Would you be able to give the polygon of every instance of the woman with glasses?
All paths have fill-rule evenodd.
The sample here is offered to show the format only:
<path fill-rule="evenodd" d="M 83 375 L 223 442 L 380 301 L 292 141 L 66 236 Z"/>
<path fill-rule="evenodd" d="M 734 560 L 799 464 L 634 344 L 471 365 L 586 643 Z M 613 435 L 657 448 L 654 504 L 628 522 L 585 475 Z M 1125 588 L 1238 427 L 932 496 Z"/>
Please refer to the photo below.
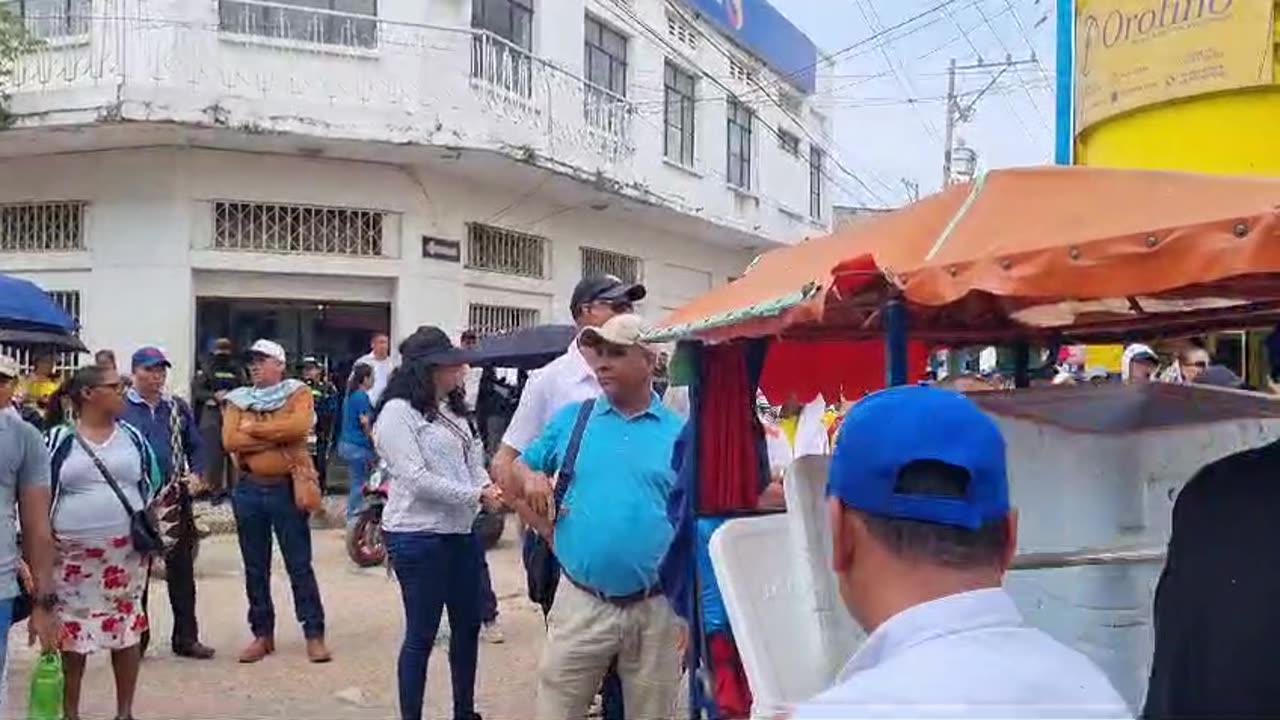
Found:
<path fill-rule="evenodd" d="M 64 711 L 66 720 L 79 720 L 81 688 L 88 654 L 109 651 L 116 682 L 117 719 L 131 720 L 141 659 L 140 642 L 149 624 L 143 605 L 149 560 L 133 547 L 130 534 L 130 515 L 143 508 L 160 481 L 153 453 L 140 433 L 118 420 L 124 408 L 123 384 L 116 370 L 91 365 L 77 371 L 60 387 L 49 434 L 53 495 L 51 518 L 57 553 L 55 569 L 56 615 L 61 625 L 60 644 L 66 681 Z M 74 421 L 62 415 L 68 403 L 74 412 Z"/>

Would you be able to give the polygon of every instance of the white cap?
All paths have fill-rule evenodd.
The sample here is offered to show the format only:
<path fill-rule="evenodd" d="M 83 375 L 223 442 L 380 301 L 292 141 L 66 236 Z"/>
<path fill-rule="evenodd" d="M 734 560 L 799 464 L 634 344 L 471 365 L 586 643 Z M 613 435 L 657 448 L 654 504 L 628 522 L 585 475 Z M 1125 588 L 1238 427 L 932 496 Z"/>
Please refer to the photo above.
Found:
<path fill-rule="evenodd" d="M 258 339 L 249 349 L 249 354 L 261 355 L 275 359 L 283 363 L 287 362 L 285 350 L 281 345 L 273 341 L 266 339 Z"/>
<path fill-rule="evenodd" d="M 581 333 L 582 339 L 588 341 L 604 342 L 609 344 L 625 346 L 638 346 L 645 345 L 642 338 L 647 328 L 642 317 L 636 314 L 620 314 L 611 318 L 598 328 L 592 327 L 584 328 Z"/>
<path fill-rule="evenodd" d="M 7 355 L 0 355 L 0 376 L 11 378 L 18 378 L 21 373 L 21 367 L 17 360 Z"/>

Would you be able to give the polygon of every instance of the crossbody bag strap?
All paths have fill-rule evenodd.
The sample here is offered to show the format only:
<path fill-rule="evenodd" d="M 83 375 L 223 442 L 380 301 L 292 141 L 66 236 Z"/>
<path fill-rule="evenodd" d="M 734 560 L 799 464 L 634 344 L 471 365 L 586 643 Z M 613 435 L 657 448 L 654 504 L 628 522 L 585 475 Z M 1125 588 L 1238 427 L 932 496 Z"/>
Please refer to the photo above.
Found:
<path fill-rule="evenodd" d="M 91 448 L 78 432 L 74 436 L 77 442 L 99 471 L 115 494 L 120 502 L 129 514 L 133 515 L 136 511 L 129 502 L 117 482 L 107 468 L 105 464 Z M 117 432 L 128 432 L 121 428 L 117 428 Z"/>
<path fill-rule="evenodd" d="M 558 516 L 569 488 L 576 474 L 576 465 L 583 436 L 596 402 L 593 398 L 586 401 L 580 406 L 575 422 L 558 475 L 558 480 L 554 489 L 554 505 Z"/>
<path fill-rule="evenodd" d="M 169 417 L 170 443 L 170 477 L 164 478 L 165 483 L 185 477 L 189 472 L 189 459 L 186 452 L 183 437 L 182 426 L 184 414 L 177 398 L 173 397 L 169 399 L 170 407 Z"/>

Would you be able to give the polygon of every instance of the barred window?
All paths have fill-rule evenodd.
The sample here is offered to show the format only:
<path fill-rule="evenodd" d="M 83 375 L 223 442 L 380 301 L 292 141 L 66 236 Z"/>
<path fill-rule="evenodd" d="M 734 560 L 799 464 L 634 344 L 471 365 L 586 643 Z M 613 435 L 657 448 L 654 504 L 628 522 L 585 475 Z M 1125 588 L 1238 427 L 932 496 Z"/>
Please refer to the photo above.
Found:
<path fill-rule="evenodd" d="M 6 11 L 21 20 L 23 26 L 32 38 L 43 40 L 82 36 L 89 34 L 89 25 L 92 9 L 92 0 L 0 0 L 0 11 Z"/>
<path fill-rule="evenodd" d="M 79 324 L 81 320 L 81 295 L 79 291 L 73 290 L 47 291 L 50 298 Z M 32 349 L 28 346 L 14 347 L 0 345 L 0 353 L 13 357 L 21 365 L 24 373 L 31 372 L 33 368 L 33 356 Z M 62 374 L 78 368 L 81 364 L 82 357 L 80 353 L 69 352 L 59 354 L 56 361 L 55 369 Z"/>
<path fill-rule="evenodd" d="M 84 249 L 84 210 L 87 203 L 76 201 L 12 204 L 0 204 L 0 252 L 53 252 L 79 250 Z"/>
<path fill-rule="evenodd" d="M 300 254 L 317 254 L 374 257 L 383 255 L 385 214 L 375 210 L 219 201 L 214 204 L 213 247 L 217 249 L 253 252 Z"/>
<path fill-rule="evenodd" d="M 616 276 L 627 283 L 637 283 L 643 280 L 643 261 L 639 258 L 610 251 L 587 247 L 581 247 L 582 278 L 603 274 Z"/>
<path fill-rule="evenodd" d="M 728 100 L 727 127 L 727 180 L 732 185 L 745 190 L 751 190 L 753 177 L 752 166 L 753 142 L 752 138 L 754 114 L 750 108 L 731 96 Z"/>
<path fill-rule="evenodd" d="M 378 46 L 377 0 L 273 0 L 267 3 L 260 0 L 219 0 L 219 26 L 222 32 L 353 48 L 373 49 Z M 298 6 L 294 10 L 286 6 Z"/>
<path fill-rule="evenodd" d="M 477 223 L 468 223 L 466 263 L 467 268 L 504 274 L 543 279 L 547 277 L 548 260 L 547 256 L 549 244 L 546 238 L 513 230 Z"/>
<path fill-rule="evenodd" d="M 469 308 L 468 327 L 481 336 L 499 334 L 536 326 L 540 321 L 540 313 L 539 309 L 477 303 L 470 303 Z"/>

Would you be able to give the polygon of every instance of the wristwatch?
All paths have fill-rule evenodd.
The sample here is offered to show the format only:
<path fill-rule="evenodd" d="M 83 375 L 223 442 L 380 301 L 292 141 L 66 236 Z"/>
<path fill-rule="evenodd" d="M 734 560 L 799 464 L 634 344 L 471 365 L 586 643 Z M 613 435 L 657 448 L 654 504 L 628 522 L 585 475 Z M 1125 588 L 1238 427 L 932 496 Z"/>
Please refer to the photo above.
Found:
<path fill-rule="evenodd" d="M 54 593 L 43 593 L 33 598 L 33 606 L 43 610 L 52 612 L 55 608 L 58 602 L 58 596 Z"/>

